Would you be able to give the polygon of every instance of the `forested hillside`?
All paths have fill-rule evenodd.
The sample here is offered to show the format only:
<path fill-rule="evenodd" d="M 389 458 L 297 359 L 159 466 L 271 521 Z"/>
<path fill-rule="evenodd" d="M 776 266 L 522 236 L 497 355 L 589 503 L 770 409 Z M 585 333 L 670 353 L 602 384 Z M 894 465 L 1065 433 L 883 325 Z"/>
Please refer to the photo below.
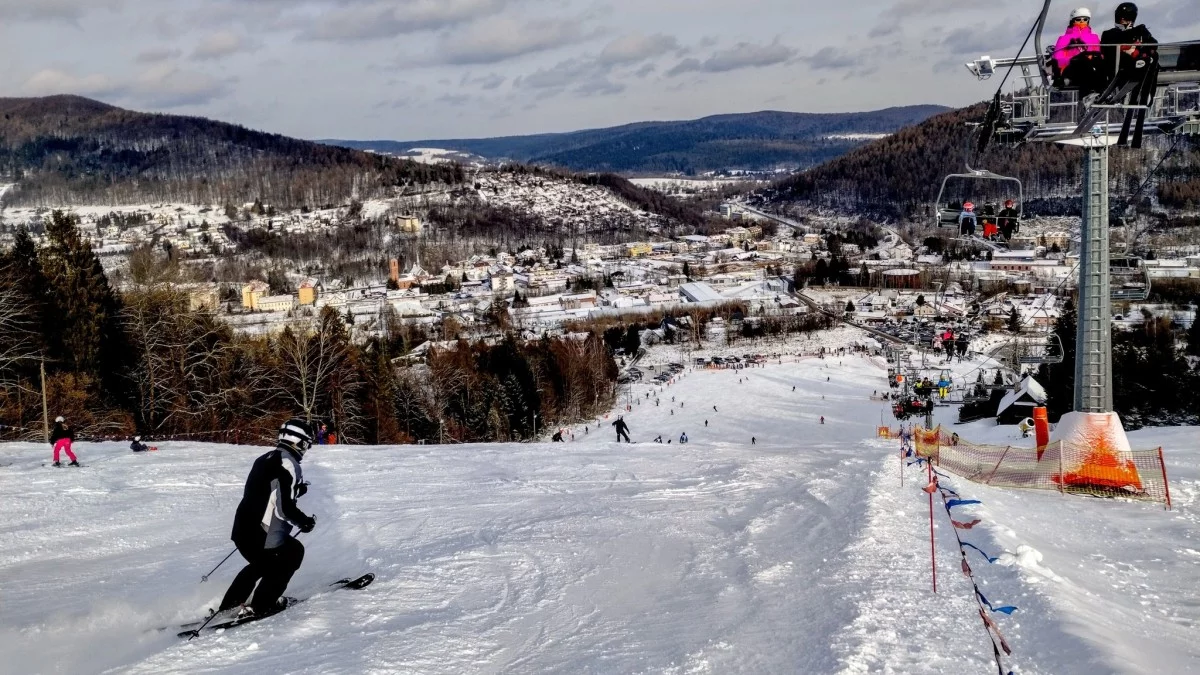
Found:
<path fill-rule="evenodd" d="M 712 116 L 688 121 L 648 122 L 566 133 L 475 139 L 452 139 L 409 141 L 324 141 L 333 144 L 381 152 L 400 153 L 415 147 L 429 147 L 468 152 L 491 159 L 505 159 L 589 171 L 694 173 L 725 169 L 770 169 L 780 165 L 810 167 L 838 156 L 865 142 L 853 135 L 891 133 L 946 109 L 940 106 L 907 106 L 869 112 L 816 114 L 770 111 Z"/>
<path fill-rule="evenodd" d="M 798 202 L 897 217 L 924 214 L 935 198 L 945 175 L 964 172 L 971 129 L 966 124 L 982 120 L 986 107 L 981 104 L 939 115 L 850 152 L 844 156 L 781 182 L 770 199 L 776 203 Z M 1046 213 L 1076 212 L 1082 159 L 1081 149 L 1054 144 L 1035 143 L 1013 148 L 992 146 L 981 156 L 971 153 L 973 167 L 1019 178 L 1024 184 L 1028 208 Z M 1163 164 L 1154 181 L 1138 200 L 1157 195 L 1165 207 L 1200 207 L 1200 144 L 1194 139 L 1183 139 Z M 1149 139 L 1144 150 L 1115 148 L 1110 159 L 1115 200 L 1122 200 L 1133 194 L 1174 143 L 1171 139 Z"/>
<path fill-rule="evenodd" d="M 283 208 L 337 204 L 354 197 L 362 199 L 425 184 L 462 182 L 462 170 L 456 166 L 434 166 L 255 131 L 236 125 L 194 117 L 133 112 L 76 96 L 56 96 L 41 98 L 0 98 L 0 183 L 15 182 L 16 186 L 4 195 L 5 204 L 63 206 L 78 204 L 112 204 L 172 201 L 209 204 L 250 202 L 256 199 Z"/>

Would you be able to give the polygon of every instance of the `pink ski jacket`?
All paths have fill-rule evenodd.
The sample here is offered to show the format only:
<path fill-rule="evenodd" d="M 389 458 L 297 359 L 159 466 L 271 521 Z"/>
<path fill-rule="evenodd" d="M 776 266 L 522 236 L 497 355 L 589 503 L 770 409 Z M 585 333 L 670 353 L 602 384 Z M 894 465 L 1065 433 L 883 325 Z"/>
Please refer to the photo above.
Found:
<path fill-rule="evenodd" d="M 1087 26 L 1082 27 L 1072 24 L 1062 36 L 1055 42 L 1054 57 L 1061 71 L 1066 69 L 1073 57 L 1085 52 L 1100 52 L 1100 38 Z"/>

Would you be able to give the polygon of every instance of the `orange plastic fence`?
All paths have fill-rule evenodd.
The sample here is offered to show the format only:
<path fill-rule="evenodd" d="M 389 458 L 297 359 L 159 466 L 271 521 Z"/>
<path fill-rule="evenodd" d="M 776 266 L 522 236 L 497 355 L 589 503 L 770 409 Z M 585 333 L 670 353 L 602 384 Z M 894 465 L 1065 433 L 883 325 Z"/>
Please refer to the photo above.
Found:
<path fill-rule="evenodd" d="M 1098 449 L 1078 449 L 1058 441 L 1049 443 L 1039 455 L 1038 448 L 975 444 L 939 427 L 931 430 L 914 427 L 914 446 L 917 454 L 930 460 L 937 466 L 972 481 L 995 486 L 1055 490 L 1059 492 L 1111 497 L 1122 497 L 1160 502 L 1170 507 L 1170 498 L 1161 448 L 1116 454 Z"/>

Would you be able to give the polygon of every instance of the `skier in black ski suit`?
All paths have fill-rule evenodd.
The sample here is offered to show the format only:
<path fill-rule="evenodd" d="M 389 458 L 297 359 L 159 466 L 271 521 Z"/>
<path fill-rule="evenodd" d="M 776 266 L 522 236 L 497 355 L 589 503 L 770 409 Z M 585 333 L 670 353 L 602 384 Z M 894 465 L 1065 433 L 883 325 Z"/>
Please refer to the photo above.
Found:
<path fill-rule="evenodd" d="M 1155 63 L 1157 56 L 1157 41 L 1144 24 L 1134 25 L 1138 15 L 1138 7 L 1133 3 L 1128 2 L 1119 4 L 1114 13 L 1115 26 L 1101 33 L 1101 49 L 1106 77 L 1111 77 L 1121 71 L 1126 75 Z"/>
<path fill-rule="evenodd" d="M 624 422 L 623 417 L 618 417 L 618 419 L 611 424 L 616 430 L 618 443 L 623 438 L 627 443 L 631 443 L 631 441 L 628 433 L 629 429 L 628 424 Z"/>
<path fill-rule="evenodd" d="M 305 549 L 292 535 L 292 527 L 298 527 L 302 533 L 312 532 L 316 520 L 298 509 L 295 500 L 307 492 L 299 464 L 314 439 L 312 426 L 302 419 L 292 418 L 280 428 L 276 448 L 259 457 L 254 463 L 246 482 L 243 497 L 237 509 L 231 537 L 239 551 L 249 564 L 240 571 L 226 593 L 218 611 L 224 611 L 245 604 L 253 591 L 254 598 L 248 609 L 258 615 L 274 613 L 286 606 L 280 603 L 281 596 L 295 571 L 300 567 Z"/>

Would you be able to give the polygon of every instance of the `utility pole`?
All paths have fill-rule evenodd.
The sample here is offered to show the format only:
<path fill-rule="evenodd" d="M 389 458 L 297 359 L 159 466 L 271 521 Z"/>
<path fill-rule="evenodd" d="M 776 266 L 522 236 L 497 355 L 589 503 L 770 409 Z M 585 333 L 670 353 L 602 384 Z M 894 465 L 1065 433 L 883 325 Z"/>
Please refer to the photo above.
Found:
<path fill-rule="evenodd" d="M 49 443 L 50 434 L 48 420 L 48 409 L 45 372 L 45 360 L 43 356 L 40 362 L 40 373 L 43 414 L 44 442 Z"/>

